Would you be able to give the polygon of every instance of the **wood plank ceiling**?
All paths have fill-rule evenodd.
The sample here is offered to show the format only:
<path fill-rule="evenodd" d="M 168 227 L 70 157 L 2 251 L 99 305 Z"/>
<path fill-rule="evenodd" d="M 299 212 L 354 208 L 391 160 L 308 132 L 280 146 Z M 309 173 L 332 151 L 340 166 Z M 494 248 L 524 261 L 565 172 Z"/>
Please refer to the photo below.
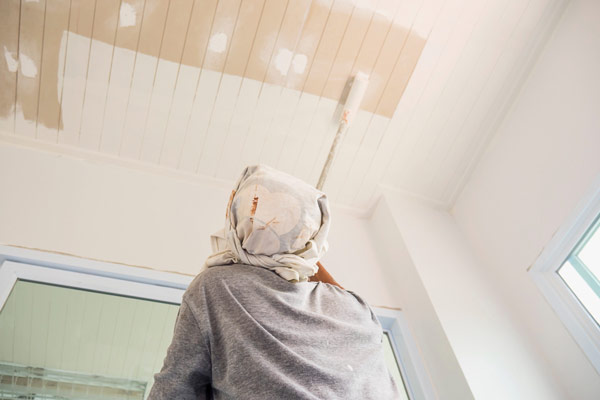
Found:
<path fill-rule="evenodd" d="M 564 1 L 560 0 L 78 0 L 4 0 L 0 2 L 0 46 L 5 59 L 0 62 L 0 137 L 18 137 L 33 142 L 52 143 L 55 149 L 73 147 L 233 182 L 246 164 L 266 163 L 315 184 L 335 133 L 340 112 L 351 78 L 359 71 L 370 74 L 370 84 L 359 113 L 345 137 L 324 189 L 333 202 L 359 209 L 369 208 L 380 185 L 387 185 L 443 205 L 451 205 L 490 136 L 494 123 L 516 88 L 528 62 Z"/>

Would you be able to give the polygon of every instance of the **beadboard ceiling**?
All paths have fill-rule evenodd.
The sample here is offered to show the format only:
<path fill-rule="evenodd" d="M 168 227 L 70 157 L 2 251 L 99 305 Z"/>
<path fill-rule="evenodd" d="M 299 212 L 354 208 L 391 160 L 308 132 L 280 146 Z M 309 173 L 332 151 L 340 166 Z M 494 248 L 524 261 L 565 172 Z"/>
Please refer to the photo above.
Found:
<path fill-rule="evenodd" d="M 4 0 L 0 2 L 0 48 L 4 56 L 0 63 L 0 138 L 20 141 L 33 146 L 42 144 L 53 151 L 80 149 L 83 154 L 103 154 L 162 168 L 234 182 L 246 164 L 265 163 L 316 184 L 334 136 L 342 105 L 353 76 L 359 71 L 370 75 L 370 83 L 359 113 L 344 138 L 324 189 L 332 202 L 361 210 L 370 208 L 382 186 L 395 188 L 449 208 L 452 204 L 497 125 L 562 8 L 562 0 L 86 0 Z"/>

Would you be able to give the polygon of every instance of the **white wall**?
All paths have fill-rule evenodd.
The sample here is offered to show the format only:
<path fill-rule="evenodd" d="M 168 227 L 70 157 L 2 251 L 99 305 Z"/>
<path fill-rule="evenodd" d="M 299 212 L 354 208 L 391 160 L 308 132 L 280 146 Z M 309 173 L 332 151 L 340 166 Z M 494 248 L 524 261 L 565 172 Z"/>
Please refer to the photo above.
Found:
<path fill-rule="evenodd" d="M 563 388 L 568 399 L 600 399 L 600 378 L 536 287 L 527 271 L 555 232 L 563 223 L 600 172 L 600 1 L 571 1 L 504 121 L 454 207 L 453 213 L 466 238 L 482 262 L 481 266 L 500 289 L 510 313 L 515 316 L 519 329 L 528 341 L 528 346 L 539 354 L 538 358 L 552 372 L 552 379 Z"/>
<path fill-rule="evenodd" d="M 382 197 L 377 204 L 372 216 L 367 225 L 369 235 L 373 240 L 374 245 L 377 250 L 377 257 L 386 269 L 386 278 L 383 282 L 389 290 L 393 292 L 395 302 L 402 305 L 402 311 L 409 322 L 412 336 L 417 339 L 419 350 L 435 388 L 439 399 L 465 400 L 473 399 L 473 395 L 442 325 L 432 301 L 432 297 L 424 285 L 413 257 L 406 241 L 401 232 L 403 227 L 397 224 L 392 206 L 386 197 Z"/>
<path fill-rule="evenodd" d="M 83 257 L 192 275 L 197 274 L 206 258 L 211 253 L 209 235 L 223 227 L 225 209 L 233 183 L 198 179 L 173 179 L 173 177 L 114 165 L 97 160 L 60 155 L 0 141 L 0 243 L 66 253 Z M 386 278 L 366 229 L 366 220 L 357 217 L 345 210 L 332 206 L 332 223 L 329 237 L 330 249 L 323 260 L 324 264 L 342 285 L 362 295 L 374 306 L 400 307 L 399 302 L 383 284 Z M 369 273 L 369 279 L 365 279 L 365 272 Z"/>
<path fill-rule="evenodd" d="M 189 274 L 196 274 L 209 251 L 208 233 L 220 228 L 229 190 L 215 185 L 209 191 L 205 186 L 92 161 L 67 157 L 0 142 L 0 186 L 2 190 L 0 201 L 0 243 L 68 253 L 83 257 Z"/>
<path fill-rule="evenodd" d="M 459 229 L 454 219 L 448 212 L 400 195 L 389 193 L 385 196 L 389 202 L 392 216 L 403 238 L 415 268 L 429 297 L 444 331 L 473 394 L 476 399 L 564 399 L 564 394 L 561 388 L 553 383 L 552 376 L 545 366 L 543 361 L 523 336 L 522 329 L 515 323 L 512 310 L 507 307 L 494 282 L 485 271 Z"/>
<path fill-rule="evenodd" d="M 332 222 L 329 237 L 329 250 L 322 259 L 322 263 L 332 275 L 343 287 L 355 291 L 365 298 L 372 306 L 396 307 L 398 308 L 402 306 L 394 294 L 394 290 L 386 285 L 388 265 L 382 264 L 372 238 L 368 231 L 369 220 L 354 217 L 336 207 L 332 206 Z"/>

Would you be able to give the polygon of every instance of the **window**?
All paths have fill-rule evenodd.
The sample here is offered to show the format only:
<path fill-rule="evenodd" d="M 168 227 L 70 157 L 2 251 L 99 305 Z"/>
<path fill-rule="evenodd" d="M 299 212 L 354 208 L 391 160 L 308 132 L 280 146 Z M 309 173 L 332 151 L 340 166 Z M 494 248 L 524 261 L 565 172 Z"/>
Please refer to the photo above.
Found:
<path fill-rule="evenodd" d="M 138 399 L 143 400 L 155 372 L 160 369 L 169 344 L 179 305 L 41 283 L 18 279 L 0 315 L 0 383 L 0 398 L 9 398 Z"/>
<path fill-rule="evenodd" d="M 582 305 L 596 322 L 600 323 L 600 238 L 600 219 L 596 217 L 596 220 L 557 272 L 562 279 Z"/>
<path fill-rule="evenodd" d="M 401 391 L 401 400 L 408 400 L 409 398 L 408 389 L 406 384 L 405 379 L 402 375 L 401 365 L 398 361 L 398 358 L 396 354 L 393 349 L 392 340 L 388 332 L 384 332 L 384 341 L 383 345 L 384 349 L 384 354 L 387 366 L 389 370 Z"/>
<path fill-rule="evenodd" d="M 372 307 L 383 328 L 384 332 L 384 352 L 388 368 L 400 388 L 404 390 L 402 399 L 418 400 L 425 399 L 435 399 L 437 398 L 425 367 L 421 360 L 417 346 L 403 317 L 401 311 L 376 307 Z"/>
<path fill-rule="evenodd" d="M 146 399 L 153 382 L 153 375 L 160 370 L 172 337 L 173 329 L 182 296 L 192 277 L 84 260 L 58 255 L 0 246 L 0 399 L 27 398 L 34 399 Z"/>
<path fill-rule="evenodd" d="M 153 375 L 160 370 L 168 347 L 172 339 L 173 330 L 182 296 L 193 277 L 79 259 L 0 245 L 0 398 L 89 399 L 146 399 L 153 382 Z M 435 399 L 432 387 L 417 350 L 400 311 L 374 308 L 384 330 L 384 351 L 389 368 L 400 388 L 404 388 L 404 400 Z"/>
<path fill-rule="evenodd" d="M 554 236 L 530 270 L 533 279 L 572 335 L 600 374 L 600 180 L 582 200 L 568 220 Z"/>

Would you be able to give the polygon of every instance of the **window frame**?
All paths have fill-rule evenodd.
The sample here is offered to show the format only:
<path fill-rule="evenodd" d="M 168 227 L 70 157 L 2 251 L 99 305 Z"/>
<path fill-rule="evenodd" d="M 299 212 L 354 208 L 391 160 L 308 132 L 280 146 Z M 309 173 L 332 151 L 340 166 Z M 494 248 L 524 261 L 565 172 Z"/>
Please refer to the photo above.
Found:
<path fill-rule="evenodd" d="M 566 221 L 553 236 L 529 270 L 533 280 L 574 339 L 586 355 L 596 370 L 600 374 L 600 328 L 594 319 L 558 273 L 559 269 L 570 256 L 575 251 L 581 246 L 583 239 L 600 216 L 600 176 L 578 204 Z"/>
<path fill-rule="evenodd" d="M 0 245 L 0 312 L 18 279 L 100 292 L 176 304 L 181 304 L 183 294 L 195 276 L 148 269 L 80 258 L 36 250 Z M 381 324 L 383 329 L 388 335 L 410 399 L 415 400 L 428 400 L 437 398 L 431 381 L 421 357 L 416 343 L 400 310 L 389 309 L 378 307 L 371 307 Z"/>
<path fill-rule="evenodd" d="M 416 342 L 411 334 L 410 330 L 401 310 L 383 308 L 381 307 L 371 307 L 381 324 L 384 332 L 388 333 L 394 354 L 401 371 L 401 373 L 408 395 L 411 400 L 422 400 L 437 399 L 431 379 L 423 362 Z"/>
<path fill-rule="evenodd" d="M 157 289 L 155 285 L 85 273 L 57 269 L 41 266 L 11 261 L 5 261 L 0 268 L 0 309 L 5 303 L 17 280 L 27 281 L 93 291 L 110 294 L 156 301 L 180 305 L 184 290 L 168 287 L 161 287 Z"/>
<path fill-rule="evenodd" d="M 79 258 L 35 250 L 0 245 L 0 310 L 1 310 L 17 279 L 104 292 L 167 302 L 180 305 L 183 293 L 194 277 L 142 268 Z"/>

